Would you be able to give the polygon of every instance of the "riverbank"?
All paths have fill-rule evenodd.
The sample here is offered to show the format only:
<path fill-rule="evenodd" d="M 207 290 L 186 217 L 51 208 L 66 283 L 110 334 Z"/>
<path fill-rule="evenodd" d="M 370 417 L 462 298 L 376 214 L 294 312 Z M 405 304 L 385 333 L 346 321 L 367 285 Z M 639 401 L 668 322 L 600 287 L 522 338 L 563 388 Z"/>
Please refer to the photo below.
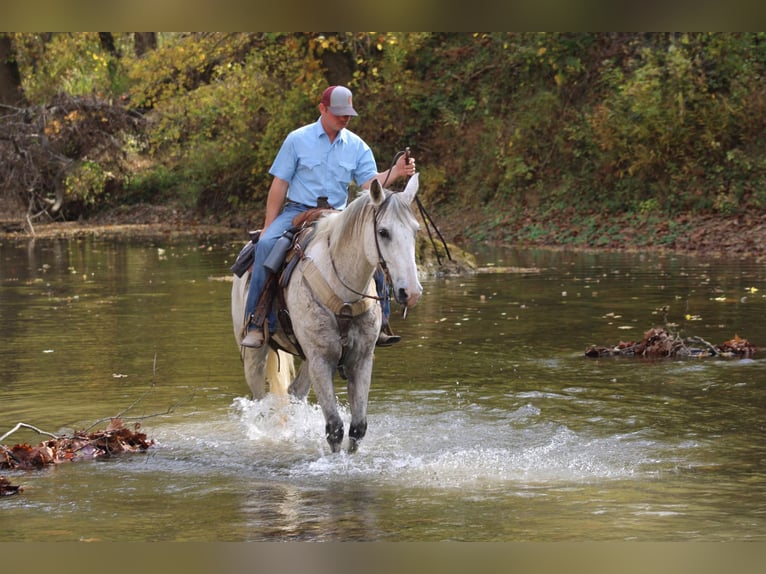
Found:
<path fill-rule="evenodd" d="M 585 215 L 570 211 L 542 214 L 531 211 L 521 212 L 508 212 L 495 206 L 471 208 L 453 206 L 429 210 L 447 242 L 463 247 L 481 243 L 501 246 L 558 248 L 615 251 L 673 252 L 715 258 L 749 259 L 766 263 L 766 212 L 732 216 L 683 215 L 670 219 L 623 214 L 607 217 L 600 214 Z M 83 221 L 34 223 L 8 222 L 0 226 L 0 240 L 35 238 L 117 237 L 170 239 L 188 237 L 220 237 L 245 240 L 249 222 L 243 220 L 223 220 L 211 217 L 205 218 L 175 207 L 140 205 L 114 210 Z"/>
<path fill-rule="evenodd" d="M 93 218 L 75 221 L 62 221 L 28 222 L 16 221 L 0 222 L 0 239 L 47 239 L 87 237 L 110 238 L 120 237 L 142 239 L 168 239 L 188 237 L 227 237 L 245 239 L 247 230 L 244 226 L 240 228 L 213 218 L 202 218 L 189 211 L 170 206 L 156 205 L 127 206 L 94 216 Z"/>
<path fill-rule="evenodd" d="M 445 236 L 458 245 L 482 242 L 499 245 L 617 251 L 673 252 L 715 258 L 749 259 L 761 262 L 766 261 L 766 212 L 727 216 L 696 215 L 686 214 L 669 219 L 655 215 L 620 214 L 616 215 L 584 214 L 572 209 L 542 213 L 534 211 L 513 212 L 494 206 L 479 208 L 466 208 L 462 206 L 447 209 L 441 212 L 438 223 Z"/>

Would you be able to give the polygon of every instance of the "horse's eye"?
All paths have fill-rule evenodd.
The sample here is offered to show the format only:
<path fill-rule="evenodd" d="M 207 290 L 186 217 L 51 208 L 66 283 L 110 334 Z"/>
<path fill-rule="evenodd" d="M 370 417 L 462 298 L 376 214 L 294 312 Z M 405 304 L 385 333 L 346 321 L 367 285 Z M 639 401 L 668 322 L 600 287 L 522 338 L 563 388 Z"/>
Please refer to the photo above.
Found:
<path fill-rule="evenodd" d="M 387 240 L 391 238 L 390 234 L 388 230 L 384 228 L 380 229 L 379 229 L 378 233 L 381 238 Z"/>

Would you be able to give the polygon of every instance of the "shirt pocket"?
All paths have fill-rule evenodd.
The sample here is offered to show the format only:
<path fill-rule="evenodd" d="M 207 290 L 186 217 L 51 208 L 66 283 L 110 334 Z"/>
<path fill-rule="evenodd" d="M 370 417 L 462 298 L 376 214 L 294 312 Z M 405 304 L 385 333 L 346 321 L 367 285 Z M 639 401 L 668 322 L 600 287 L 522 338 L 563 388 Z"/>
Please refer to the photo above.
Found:
<path fill-rule="evenodd" d="M 332 167 L 332 174 L 335 180 L 340 184 L 347 186 L 352 181 L 355 164 L 351 162 L 341 161 Z"/>
<path fill-rule="evenodd" d="M 318 158 L 307 157 L 303 157 L 299 159 L 299 164 L 300 168 L 308 170 L 313 173 L 316 173 L 317 169 L 322 165 L 322 160 Z"/>

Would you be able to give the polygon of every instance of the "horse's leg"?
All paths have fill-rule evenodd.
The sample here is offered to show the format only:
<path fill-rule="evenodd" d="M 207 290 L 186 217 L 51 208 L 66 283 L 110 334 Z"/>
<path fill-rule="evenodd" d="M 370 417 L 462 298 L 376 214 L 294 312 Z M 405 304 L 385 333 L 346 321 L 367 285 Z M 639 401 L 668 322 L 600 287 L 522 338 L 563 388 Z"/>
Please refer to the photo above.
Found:
<path fill-rule="evenodd" d="M 336 399 L 333 386 L 333 377 L 335 366 L 323 360 L 313 360 L 309 357 L 302 368 L 307 370 L 319 404 L 322 409 L 326 423 L 325 431 L 327 440 L 333 452 L 339 452 L 344 434 L 343 422 L 338 412 Z"/>
<path fill-rule="evenodd" d="M 294 360 L 292 355 L 282 351 L 269 350 L 264 359 L 266 364 L 264 379 L 268 384 L 270 393 L 274 395 L 286 396 L 295 375 Z"/>
<path fill-rule="evenodd" d="M 369 391 L 371 383 L 372 363 L 372 356 L 358 358 L 350 362 L 352 366 L 347 370 L 348 380 L 348 394 L 352 417 L 349 430 L 349 441 L 348 452 L 353 453 L 357 451 L 359 444 L 366 433 L 367 427 L 366 415 Z"/>
<path fill-rule="evenodd" d="M 299 370 L 297 375 L 288 388 L 288 393 L 293 396 L 301 400 L 305 399 L 309 393 L 311 380 L 308 374 L 305 361 Z"/>

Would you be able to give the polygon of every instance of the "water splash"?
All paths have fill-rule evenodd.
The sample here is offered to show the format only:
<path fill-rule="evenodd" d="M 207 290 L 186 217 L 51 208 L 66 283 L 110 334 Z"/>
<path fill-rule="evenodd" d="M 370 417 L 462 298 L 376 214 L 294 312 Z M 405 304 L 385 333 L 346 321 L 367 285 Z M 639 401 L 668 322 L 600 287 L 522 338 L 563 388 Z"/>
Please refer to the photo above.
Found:
<path fill-rule="evenodd" d="M 246 437 L 253 457 L 259 459 L 258 468 L 279 477 L 299 481 L 359 479 L 382 486 L 415 485 L 430 488 L 496 488 L 519 483 L 547 484 L 612 480 L 634 477 L 646 465 L 656 460 L 658 446 L 644 437 L 633 435 L 592 437 L 576 432 L 564 425 L 538 420 L 541 411 L 529 403 L 503 417 L 483 418 L 481 413 L 407 412 L 399 402 L 391 411 L 370 416 L 370 428 L 359 452 L 353 455 L 343 453 L 331 454 L 324 438 L 324 419 L 318 405 L 267 396 L 263 401 L 235 400 L 229 411 Z M 341 415 L 347 427 L 350 416 L 347 406 L 341 405 Z"/>
<path fill-rule="evenodd" d="M 269 394 L 262 400 L 254 401 L 242 397 L 235 399 L 230 409 L 231 415 L 235 417 L 242 426 L 248 439 L 260 442 L 268 442 L 278 445 L 285 443 L 295 443 L 302 440 L 313 442 L 324 439 L 324 418 L 319 406 L 305 401 L 298 401 L 286 396 L 277 396 Z M 348 416 L 347 410 L 341 412 L 342 416 Z"/>

